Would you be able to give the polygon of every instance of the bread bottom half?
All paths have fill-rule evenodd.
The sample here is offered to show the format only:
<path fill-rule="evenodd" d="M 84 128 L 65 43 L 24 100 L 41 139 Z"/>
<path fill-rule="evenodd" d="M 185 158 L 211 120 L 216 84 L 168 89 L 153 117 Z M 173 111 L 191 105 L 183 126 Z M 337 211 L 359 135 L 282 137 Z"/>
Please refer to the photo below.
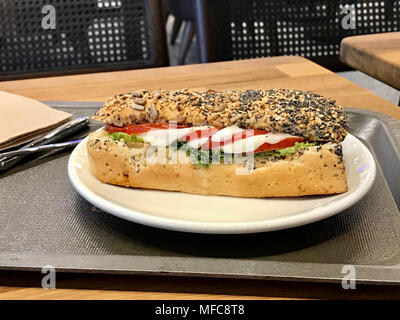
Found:
<path fill-rule="evenodd" d="M 92 173 L 102 182 L 129 187 L 175 191 L 197 194 L 212 195 L 221 195 L 241 197 L 291 197 L 307 195 L 317 195 L 342 193 L 347 191 L 347 185 L 344 164 L 340 155 L 341 146 L 333 143 L 310 147 L 283 159 L 268 159 L 256 157 L 254 169 L 245 174 L 237 174 L 237 169 L 244 169 L 244 164 L 211 164 L 205 168 L 194 164 L 189 161 L 179 162 L 177 164 L 161 163 L 148 164 L 146 158 L 146 147 L 138 148 L 129 147 L 124 141 L 115 141 L 109 138 L 105 129 L 89 134 L 87 146 Z"/>

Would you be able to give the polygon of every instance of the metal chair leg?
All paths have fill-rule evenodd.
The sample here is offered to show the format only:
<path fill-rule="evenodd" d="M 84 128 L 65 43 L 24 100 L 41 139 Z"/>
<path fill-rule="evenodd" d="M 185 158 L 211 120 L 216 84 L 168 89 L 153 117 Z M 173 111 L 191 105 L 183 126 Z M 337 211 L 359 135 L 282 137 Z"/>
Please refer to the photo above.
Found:
<path fill-rule="evenodd" d="M 177 37 L 179 33 L 181 26 L 183 22 L 182 20 L 176 17 L 174 17 L 173 27 L 172 28 L 170 40 L 170 44 L 173 45 L 174 45 Z"/>
<path fill-rule="evenodd" d="M 190 21 L 185 21 L 185 24 L 181 43 L 180 48 L 180 50 L 178 58 L 178 64 L 181 65 L 183 64 L 192 41 L 194 34 L 194 23 Z"/>

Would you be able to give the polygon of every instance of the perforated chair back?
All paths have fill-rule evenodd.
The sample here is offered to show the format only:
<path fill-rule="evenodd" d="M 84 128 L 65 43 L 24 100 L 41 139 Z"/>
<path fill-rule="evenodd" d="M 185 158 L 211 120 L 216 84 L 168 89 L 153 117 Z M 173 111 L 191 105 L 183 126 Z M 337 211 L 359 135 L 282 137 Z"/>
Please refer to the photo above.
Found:
<path fill-rule="evenodd" d="M 223 1 L 203 0 L 196 0 L 197 35 L 200 46 L 200 62 L 219 61 L 283 55 L 298 55 L 306 57 L 330 68 L 336 69 L 344 66 L 339 61 L 339 54 L 340 42 L 344 37 L 354 35 L 396 31 L 400 30 L 400 0 L 395 1 L 325 0 L 278 0 L 227 0 Z M 346 4 L 351 6 L 343 8 Z"/>
<path fill-rule="evenodd" d="M 168 65 L 168 59 L 160 0 L 62 0 L 8 1 L 0 0 L 0 79 L 8 79 L 25 77 L 110 70 L 139 68 Z M 44 7 L 49 4 L 53 5 L 55 12 L 54 18 L 52 8 Z"/>

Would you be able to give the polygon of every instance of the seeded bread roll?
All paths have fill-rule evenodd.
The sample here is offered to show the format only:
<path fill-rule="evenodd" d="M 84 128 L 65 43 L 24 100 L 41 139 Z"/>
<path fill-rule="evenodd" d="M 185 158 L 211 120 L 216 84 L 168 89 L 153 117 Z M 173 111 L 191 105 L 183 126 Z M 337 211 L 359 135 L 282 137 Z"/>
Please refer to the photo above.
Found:
<path fill-rule="evenodd" d="M 150 123 L 161 123 L 172 121 L 185 125 L 209 125 L 217 127 L 224 127 L 235 125 L 247 129 L 262 129 L 271 132 L 286 133 L 304 138 L 310 141 L 322 141 L 339 142 L 343 140 L 348 130 L 346 115 L 342 107 L 336 105 L 334 100 L 306 91 L 281 89 L 263 90 L 230 91 L 218 92 L 211 90 L 200 92 L 185 89 L 174 91 L 159 90 L 161 91 L 141 90 L 118 95 L 108 100 L 102 108 L 92 118 L 114 126 L 124 126 L 129 124 Z"/>
<path fill-rule="evenodd" d="M 340 144 L 328 143 L 298 151 L 294 154 L 281 159 L 256 157 L 251 171 L 246 171 L 249 164 L 210 164 L 208 168 L 201 168 L 191 162 L 185 152 L 169 150 L 169 154 L 165 154 L 165 163 L 148 163 L 146 156 L 149 147 L 146 143 L 139 146 L 135 144 L 131 146 L 123 140 L 115 141 L 110 138 L 105 130 L 89 134 L 87 146 L 92 172 L 102 182 L 124 186 L 140 188 L 176 191 L 198 194 L 235 196 L 244 197 L 292 197 L 305 195 L 328 194 L 342 193 L 347 191 L 346 177 Z M 187 161 L 180 161 L 175 164 L 170 164 L 169 159 L 174 156 L 178 156 Z"/>

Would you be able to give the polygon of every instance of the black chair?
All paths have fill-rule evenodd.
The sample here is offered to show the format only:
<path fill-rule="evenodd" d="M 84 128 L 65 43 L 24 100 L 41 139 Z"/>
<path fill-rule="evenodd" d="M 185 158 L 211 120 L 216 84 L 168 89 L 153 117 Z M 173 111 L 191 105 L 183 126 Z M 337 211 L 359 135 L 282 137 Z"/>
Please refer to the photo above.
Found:
<path fill-rule="evenodd" d="M 339 50 L 341 40 L 347 36 L 363 34 L 396 31 L 400 30 L 400 1 L 324 0 L 278 0 L 226 0 L 222 1 L 204 0 L 196 0 L 196 8 L 197 40 L 199 43 L 199 54 L 201 62 L 205 62 L 285 55 L 298 55 L 306 57 L 326 67 L 336 70 L 349 68 L 339 61 Z M 346 29 L 342 27 L 342 19 L 346 16 L 342 11 L 342 7 L 347 4 L 354 5 L 356 29 Z"/>
<path fill-rule="evenodd" d="M 178 57 L 178 64 L 184 64 L 185 59 L 195 34 L 195 4 L 194 0 L 166 0 L 165 3 L 166 9 L 169 13 L 173 15 L 174 19 L 172 31 L 170 37 L 170 42 L 173 46 L 183 23 L 184 27 Z"/>
<path fill-rule="evenodd" d="M 47 15 L 42 13 L 42 8 L 50 2 L 44 0 L 34 1 L 1 1 L 0 6 L 0 80 L 41 76 L 151 67 L 168 65 L 168 58 L 165 31 L 162 14 L 160 0 L 55 0 L 51 2 L 55 9 L 56 15 L 56 29 L 42 29 L 42 19 Z"/>

